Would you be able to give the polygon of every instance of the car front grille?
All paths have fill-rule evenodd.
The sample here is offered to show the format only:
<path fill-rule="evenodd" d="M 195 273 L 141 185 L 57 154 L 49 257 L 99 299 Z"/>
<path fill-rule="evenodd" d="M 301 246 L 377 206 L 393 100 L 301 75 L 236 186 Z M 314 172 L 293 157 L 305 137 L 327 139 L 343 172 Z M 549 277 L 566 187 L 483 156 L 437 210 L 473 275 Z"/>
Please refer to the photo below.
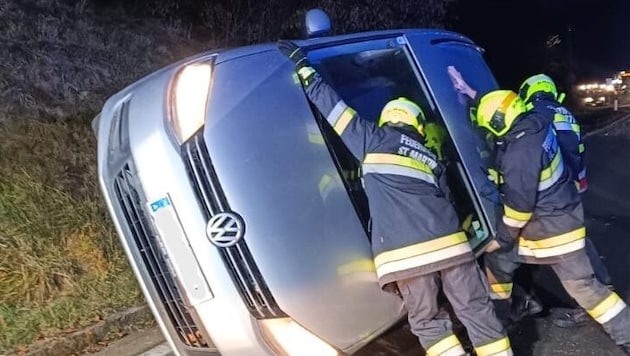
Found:
<path fill-rule="evenodd" d="M 202 334 L 191 314 L 195 310 L 190 310 L 186 306 L 175 275 L 169 265 L 168 256 L 164 250 L 148 215 L 146 206 L 142 203 L 146 201 L 136 177 L 135 170 L 132 162 L 127 162 L 113 179 L 113 187 L 116 199 L 124 215 L 124 219 L 131 233 L 133 240 L 127 243 L 134 244 L 141 257 L 155 290 L 159 297 L 165 312 L 168 316 L 182 343 L 192 348 L 214 348 L 210 340 Z"/>
<path fill-rule="evenodd" d="M 256 318 L 270 318 L 287 316 L 280 309 L 271 294 L 254 261 L 245 241 L 246 236 L 233 246 L 219 249 L 225 264 L 229 271 L 234 282 L 251 314 Z M 229 205 L 221 187 L 205 145 L 203 137 L 203 129 L 183 145 L 182 153 L 192 184 L 195 188 L 199 203 L 205 213 L 206 220 L 219 213 L 230 211 Z"/>

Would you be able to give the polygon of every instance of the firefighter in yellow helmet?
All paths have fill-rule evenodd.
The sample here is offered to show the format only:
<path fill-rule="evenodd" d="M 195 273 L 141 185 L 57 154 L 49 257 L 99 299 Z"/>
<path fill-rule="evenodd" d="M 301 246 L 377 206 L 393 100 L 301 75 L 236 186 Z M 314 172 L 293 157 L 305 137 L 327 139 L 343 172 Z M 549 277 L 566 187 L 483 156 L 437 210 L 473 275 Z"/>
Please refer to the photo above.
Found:
<path fill-rule="evenodd" d="M 544 74 L 537 74 L 529 77 L 522 83 L 519 89 L 519 95 L 523 100 L 526 105 L 526 110 L 535 110 L 549 119 L 553 124 L 563 156 L 566 165 L 573 180 L 574 180 L 579 192 L 582 193 L 587 190 L 587 185 L 584 152 L 584 145 L 582 141 L 581 128 L 577 121 L 571 112 L 565 107 L 561 103 L 564 96 L 563 93 L 559 94 L 554 81 L 548 76 Z"/>
<path fill-rule="evenodd" d="M 417 336 L 429 355 L 465 355 L 462 345 L 453 333 L 451 320 L 440 311 L 437 299 L 440 288 L 445 293 L 458 317 L 466 327 L 478 355 L 507 356 L 513 354 L 503 326 L 496 317 L 483 278 L 465 234 L 461 229 L 455 210 L 448 197 L 450 193 L 445 183 L 445 168 L 432 151 L 425 146 L 425 118 L 422 109 L 408 98 L 394 98 L 385 105 L 378 120 L 370 121 L 362 119 L 315 71 L 309 64 L 304 53 L 291 42 L 281 42 L 280 48 L 294 63 L 305 93 L 310 101 L 319 111 L 355 157 L 362 162 L 363 179 L 372 221 L 371 238 L 375 267 L 380 286 L 384 289 L 397 288 L 408 310 L 408 317 L 412 332 Z"/>
<path fill-rule="evenodd" d="M 503 208 L 503 217 L 496 236 L 485 258 L 486 270 L 491 289 L 491 293 L 499 317 L 506 321 L 511 297 L 513 273 L 520 263 L 547 264 L 553 269 L 565 289 L 611 337 L 624 351 L 630 351 L 630 311 L 619 296 L 594 278 L 591 264 L 584 250 L 586 236 L 581 200 L 563 159 L 552 123 L 542 115 L 534 111 L 526 111 L 525 102 L 515 93 L 508 90 L 495 90 L 481 96 L 471 118 L 476 126 L 486 129 L 496 137 L 496 165 L 502 178 L 500 186 Z"/>

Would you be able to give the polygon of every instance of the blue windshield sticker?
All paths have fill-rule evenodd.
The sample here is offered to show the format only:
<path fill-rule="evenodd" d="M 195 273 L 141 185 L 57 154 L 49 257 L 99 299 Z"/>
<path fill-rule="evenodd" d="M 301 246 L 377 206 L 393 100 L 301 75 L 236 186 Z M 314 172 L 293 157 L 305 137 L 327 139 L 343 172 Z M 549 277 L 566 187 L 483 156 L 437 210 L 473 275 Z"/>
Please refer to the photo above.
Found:
<path fill-rule="evenodd" d="M 153 213 L 154 213 L 160 209 L 168 206 L 171 204 L 169 199 L 168 197 L 164 197 L 150 204 L 150 207 Z"/>

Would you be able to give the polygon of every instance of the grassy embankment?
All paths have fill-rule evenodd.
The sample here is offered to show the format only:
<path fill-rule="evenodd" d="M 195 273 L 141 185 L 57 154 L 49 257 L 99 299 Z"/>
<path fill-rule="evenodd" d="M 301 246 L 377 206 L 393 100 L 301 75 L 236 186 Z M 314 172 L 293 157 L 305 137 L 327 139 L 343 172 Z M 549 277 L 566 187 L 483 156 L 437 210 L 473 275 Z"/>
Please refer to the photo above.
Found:
<path fill-rule="evenodd" d="M 0 126 L 0 170 L 0 285 L 2 289 L 0 299 L 0 351 L 9 350 L 15 346 L 94 322 L 115 309 L 141 303 L 141 297 L 97 192 L 94 164 L 94 138 L 84 120 L 76 119 L 60 123 L 44 123 L 31 120 L 6 122 Z"/>
<path fill-rule="evenodd" d="M 391 3 L 371 0 L 360 3 L 340 3 L 333 0 L 309 0 L 294 2 L 271 0 L 264 2 L 239 1 L 145 0 L 129 3 L 123 1 L 105 2 L 93 0 L 0 0 L 0 163 L 0 354 L 26 351 L 29 344 L 36 340 L 63 334 L 99 320 L 115 310 L 142 303 L 142 299 L 101 200 L 95 173 L 95 142 L 89 123 L 107 97 L 145 74 L 185 56 L 212 47 L 222 47 L 298 36 L 303 9 L 319 6 L 330 12 L 338 32 L 385 28 L 418 27 L 439 27 L 445 14 L 445 4 L 440 0 L 426 0 L 421 7 L 412 0 L 402 0 Z M 181 21 L 183 17 L 193 18 L 197 26 Z M 148 19 L 157 14 L 161 19 Z"/>
<path fill-rule="evenodd" d="M 72 5 L 55 1 L 0 1 L 0 116 L 0 354 L 26 350 L 26 345 L 36 340 L 74 330 L 104 317 L 113 311 L 142 303 L 142 298 L 101 200 L 95 172 L 95 140 L 89 124 L 107 96 L 145 74 L 179 58 L 202 49 L 202 44 L 191 41 L 183 28 L 173 25 L 168 26 L 153 20 L 137 20 L 121 17 L 116 12 L 99 14 L 87 8 L 85 1 Z"/>

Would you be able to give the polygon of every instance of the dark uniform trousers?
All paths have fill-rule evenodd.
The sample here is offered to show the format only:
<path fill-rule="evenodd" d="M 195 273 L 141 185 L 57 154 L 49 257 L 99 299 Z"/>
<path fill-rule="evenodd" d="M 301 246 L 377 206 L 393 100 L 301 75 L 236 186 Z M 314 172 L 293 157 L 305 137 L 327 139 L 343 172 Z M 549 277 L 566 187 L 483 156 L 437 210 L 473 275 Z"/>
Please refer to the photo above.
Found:
<path fill-rule="evenodd" d="M 435 355 L 464 355 L 464 350 L 452 330 L 452 324 L 447 312 L 439 308 L 437 297 L 441 287 L 449 301 L 458 319 L 463 323 L 474 346 L 477 355 L 512 355 L 508 339 L 503 337 L 506 332 L 496 316 L 490 301 L 486 278 L 475 261 L 471 261 L 463 264 L 425 275 L 415 277 L 397 282 L 400 293 L 409 312 L 408 317 L 412 332 L 417 335 L 428 356 Z M 468 293 L 461 293 L 464 289 Z"/>
<path fill-rule="evenodd" d="M 596 321 L 602 325 L 604 329 L 618 345 L 630 343 L 630 311 L 623 301 L 619 296 L 604 285 L 595 277 L 593 269 L 584 249 L 581 249 L 561 257 L 559 261 L 549 265 L 558 277 L 568 294 Z M 485 263 L 487 275 L 491 286 L 491 296 L 494 302 L 497 315 L 503 322 L 507 321 L 509 314 L 512 280 L 515 271 L 522 262 L 518 254 L 518 246 L 514 246 L 510 251 L 489 253 L 485 255 Z"/>

